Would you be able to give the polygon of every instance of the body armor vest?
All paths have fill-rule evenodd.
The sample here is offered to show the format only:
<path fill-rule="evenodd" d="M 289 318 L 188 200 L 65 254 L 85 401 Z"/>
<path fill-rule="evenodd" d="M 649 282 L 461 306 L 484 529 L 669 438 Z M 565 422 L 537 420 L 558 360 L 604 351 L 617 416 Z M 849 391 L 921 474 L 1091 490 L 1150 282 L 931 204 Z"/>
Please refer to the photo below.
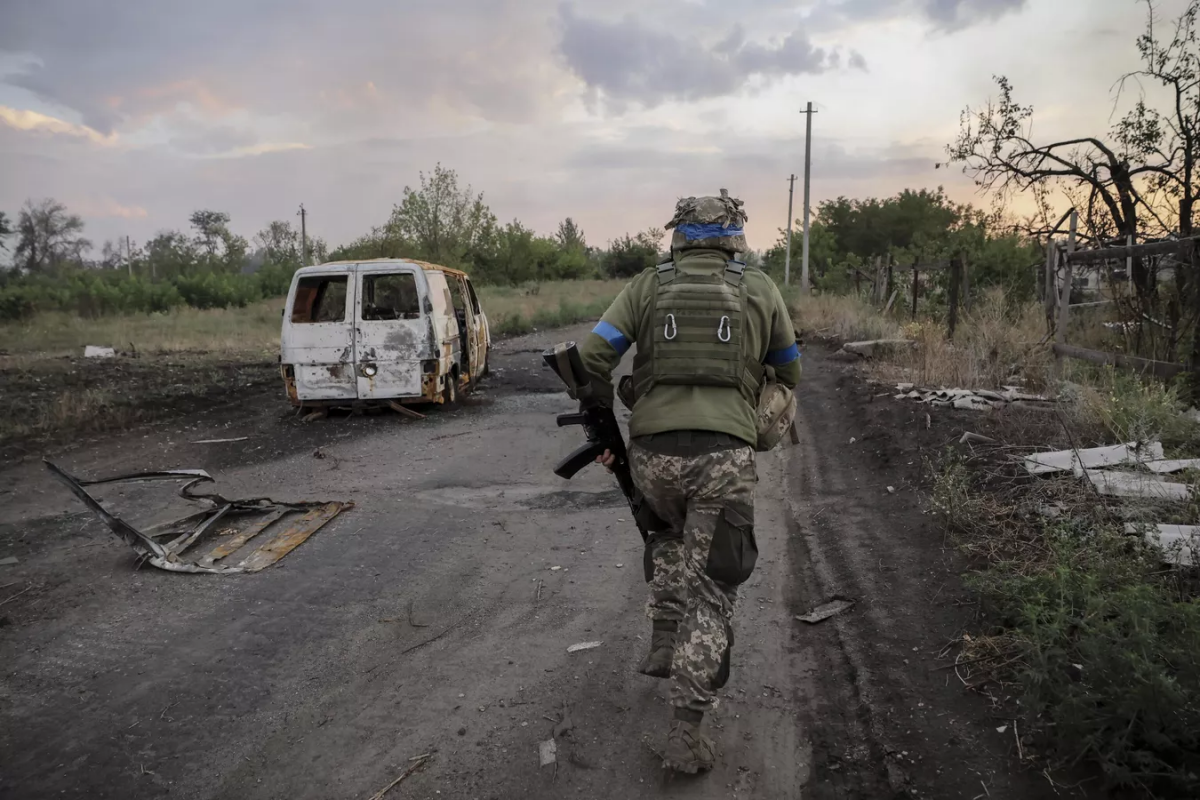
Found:
<path fill-rule="evenodd" d="M 652 331 L 640 337 L 633 372 L 634 393 L 643 398 L 657 384 L 708 386 L 738 388 L 752 408 L 756 404 L 764 369 L 758 359 L 747 351 L 745 326 L 749 323 L 746 290 L 742 280 L 746 265 L 730 260 L 721 274 L 679 274 L 673 261 L 658 266 L 658 284 L 651 313 Z"/>

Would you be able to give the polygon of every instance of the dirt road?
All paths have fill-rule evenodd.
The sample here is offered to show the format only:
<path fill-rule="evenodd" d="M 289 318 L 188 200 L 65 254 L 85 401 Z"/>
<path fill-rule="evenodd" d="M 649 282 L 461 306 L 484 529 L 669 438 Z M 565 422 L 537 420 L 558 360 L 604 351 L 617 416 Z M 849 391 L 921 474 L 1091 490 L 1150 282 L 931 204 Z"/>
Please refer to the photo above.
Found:
<path fill-rule="evenodd" d="M 716 773 L 697 779 L 666 778 L 653 752 L 666 735 L 666 685 L 633 672 L 648 640 L 639 538 L 611 478 L 595 467 L 567 484 L 551 474 L 553 462 L 578 444 L 579 430 L 554 428 L 554 415 L 571 407 L 536 354 L 549 343 L 582 335 L 587 327 L 505 341 L 495 355 L 493 381 L 459 409 L 415 423 L 393 416 L 298 423 L 275 395 L 253 397 L 245 410 L 198 417 L 188 426 L 161 426 L 60 454 L 56 460 L 84 476 L 130 469 L 201 467 L 213 472 L 223 494 L 291 499 L 349 499 L 357 504 L 275 566 L 255 575 L 192 576 L 136 568 L 131 553 L 46 475 L 40 464 L 27 462 L 0 472 L 0 556 L 21 560 L 0 574 L 0 796 L 7 798 L 367 798 L 406 771 L 423 753 L 433 758 L 388 794 L 388 798 L 947 798 L 1055 796 L 1045 778 L 1020 769 L 1012 736 L 934 658 L 971 617 L 941 536 L 916 499 L 920 459 L 897 433 L 906 420 L 890 419 L 841 365 L 807 356 L 800 445 L 761 457 L 756 526 L 762 558 L 740 601 L 733 676 L 712 719 L 721 755 Z M 834 594 L 858 599 L 854 610 L 812 627 L 793 618 Z M 539 767 L 539 743 L 554 737 L 557 766 Z M 244 442 L 197 445 L 194 440 L 242 436 Z M 567 646 L 588 640 L 601 646 L 568 655 Z"/>

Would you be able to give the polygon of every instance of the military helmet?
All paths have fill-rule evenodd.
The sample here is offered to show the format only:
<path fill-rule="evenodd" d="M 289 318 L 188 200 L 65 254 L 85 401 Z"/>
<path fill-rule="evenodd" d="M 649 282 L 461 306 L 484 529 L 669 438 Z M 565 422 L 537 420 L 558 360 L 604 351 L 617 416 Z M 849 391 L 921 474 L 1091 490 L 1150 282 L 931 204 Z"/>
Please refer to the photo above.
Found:
<path fill-rule="evenodd" d="M 671 248 L 675 251 L 703 248 L 719 249 L 732 253 L 746 252 L 748 248 L 742 226 L 748 218 L 742 209 L 743 201 L 730 196 L 726 189 L 720 189 L 720 196 L 687 197 L 678 200 L 674 217 L 664 226 L 673 232 Z"/>

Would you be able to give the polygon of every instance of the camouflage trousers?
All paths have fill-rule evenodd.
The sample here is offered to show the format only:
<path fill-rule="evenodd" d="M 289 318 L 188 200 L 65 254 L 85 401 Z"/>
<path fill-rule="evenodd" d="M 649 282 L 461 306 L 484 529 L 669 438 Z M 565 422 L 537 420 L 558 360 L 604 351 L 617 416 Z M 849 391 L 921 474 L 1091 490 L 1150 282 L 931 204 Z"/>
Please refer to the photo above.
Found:
<path fill-rule="evenodd" d="M 653 564 L 648 614 L 653 621 L 678 623 L 672 671 L 671 701 L 673 706 L 705 712 L 713 708 L 715 692 L 727 681 L 733 637 L 732 619 L 737 598 L 737 586 L 748 577 L 757 553 L 753 535 L 753 491 L 757 480 L 754 451 L 750 446 L 724 449 L 702 455 L 678 456 L 657 454 L 633 441 L 628 449 L 632 476 L 656 514 L 671 527 L 669 532 L 655 534 L 648 544 L 648 558 Z"/>

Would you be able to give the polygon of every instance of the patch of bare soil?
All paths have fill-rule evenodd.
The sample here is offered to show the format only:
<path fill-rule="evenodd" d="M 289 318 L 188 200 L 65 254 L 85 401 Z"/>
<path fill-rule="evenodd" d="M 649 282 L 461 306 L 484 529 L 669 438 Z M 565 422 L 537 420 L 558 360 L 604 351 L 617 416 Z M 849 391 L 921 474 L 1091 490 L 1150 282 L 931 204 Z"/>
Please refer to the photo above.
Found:
<path fill-rule="evenodd" d="M 965 685 L 952 668 L 961 636 L 981 630 L 979 601 L 961 580 L 970 565 L 949 540 L 929 503 L 927 463 L 935 461 L 967 431 L 996 435 L 1011 425 L 1043 426 L 1046 419 L 937 408 L 894 399 L 895 389 L 866 381 L 853 366 L 831 361 L 821 347 L 805 354 L 813 363 L 799 394 L 800 452 L 793 457 L 792 502 L 795 530 L 791 542 L 809 607 L 836 596 L 856 600 L 855 608 L 804 630 L 820 660 L 818 698 L 804 721 L 813 739 L 813 798 L 1039 798 L 1092 796 L 1062 785 L 1078 781 L 1042 774 L 1042 765 L 1022 757 L 1009 714 L 995 688 Z"/>
<path fill-rule="evenodd" d="M 12 359 L 10 364 L 0 363 L 0 394 L 5 400 L 5 418 L 0 424 L 0 456 L 7 459 L 32 454 L 42 449 L 92 435 L 120 431 L 144 423 L 182 417 L 201 411 L 283 392 L 277 365 L 267 360 L 228 359 L 212 353 L 181 353 L 177 354 L 85 359 L 71 357 L 34 361 Z"/>

